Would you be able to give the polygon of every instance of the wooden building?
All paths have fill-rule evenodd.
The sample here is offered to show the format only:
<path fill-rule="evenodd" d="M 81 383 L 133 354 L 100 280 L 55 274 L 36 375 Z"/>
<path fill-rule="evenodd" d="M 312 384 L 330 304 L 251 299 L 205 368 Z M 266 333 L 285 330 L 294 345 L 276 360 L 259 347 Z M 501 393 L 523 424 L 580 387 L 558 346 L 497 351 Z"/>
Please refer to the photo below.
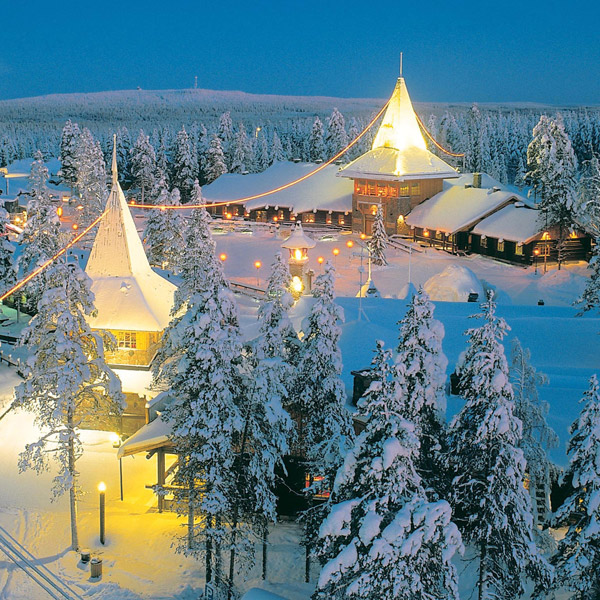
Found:
<path fill-rule="evenodd" d="M 427 199 L 442 191 L 444 179 L 458 177 L 457 171 L 428 150 L 411 103 L 404 79 L 400 76 L 370 151 L 359 157 L 341 169 L 337 176 L 352 179 L 354 186 L 352 198 L 352 230 L 370 235 L 378 205 L 382 203 L 387 234 L 406 233 L 405 218 L 411 210 Z"/>
<path fill-rule="evenodd" d="M 129 208 L 117 179 L 116 156 L 113 152 L 112 185 L 106 208 L 107 213 L 100 224 L 85 271 L 92 280 L 91 289 L 95 298 L 96 314 L 88 318 L 92 330 L 106 330 L 113 334 L 116 340 L 116 348 L 112 351 L 104 351 L 107 362 L 122 379 L 127 401 L 124 420 L 118 432 L 130 434 L 145 423 L 145 396 L 141 395 L 140 382 L 143 378 L 133 377 L 135 383 L 129 390 L 127 371 L 146 371 L 145 379 L 149 380 L 148 371 L 158 348 L 163 331 L 169 323 L 176 287 L 151 269 Z"/>

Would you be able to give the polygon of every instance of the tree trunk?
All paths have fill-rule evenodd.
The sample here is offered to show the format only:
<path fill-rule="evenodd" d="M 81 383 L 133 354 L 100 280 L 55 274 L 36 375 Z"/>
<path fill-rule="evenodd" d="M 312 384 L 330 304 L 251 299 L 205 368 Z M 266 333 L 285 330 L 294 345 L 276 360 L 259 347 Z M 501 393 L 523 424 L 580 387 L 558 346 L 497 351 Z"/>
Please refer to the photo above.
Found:
<path fill-rule="evenodd" d="M 486 596 L 485 597 L 484 590 L 485 586 L 487 577 L 486 569 L 487 547 L 486 541 L 481 543 L 480 556 L 479 574 L 478 581 L 478 600 L 485 600 Z"/>
<path fill-rule="evenodd" d="M 263 533 L 262 554 L 262 580 L 265 581 L 267 574 L 267 543 L 269 531 L 268 530 L 268 523 L 267 523 Z"/>
<path fill-rule="evenodd" d="M 209 534 L 206 539 L 206 547 L 205 570 L 205 577 L 207 583 L 212 581 L 212 555 L 213 551 L 212 546 L 212 538 Z M 208 517 L 206 523 L 209 529 L 212 529 L 213 521 L 213 517 Z"/>
<path fill-rule="evenodd" d="M 193 498 L 194 486 L 192 482 L 190 485 L 188 501 L 188 525 L 187 546 L 188 550 L 192 550 L 194 546 L 194 500 Z"/>
<path fill-rule="evenodd" d="M 73 410 L 71 407 L 67 412 L 67 422 L 70 434 L 68 445 L 68 469 L 72 479 L 71 486 L 69 490 L 70 502 L 70 516 L 71 528 L 72 550 L 79 551 L 78 531 L 77 524 L 77 500 L 76 496 L 77 488 L 77 476 L 75 468 L 75 450 L 73 437 L 74 433 L 74 423 Z"/>

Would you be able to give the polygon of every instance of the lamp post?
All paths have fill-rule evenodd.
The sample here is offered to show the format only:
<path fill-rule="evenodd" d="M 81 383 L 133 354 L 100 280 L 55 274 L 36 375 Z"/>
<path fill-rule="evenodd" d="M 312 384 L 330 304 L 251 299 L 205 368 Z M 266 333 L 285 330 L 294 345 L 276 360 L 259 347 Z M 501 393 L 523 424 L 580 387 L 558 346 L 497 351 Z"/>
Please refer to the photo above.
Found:
<path fill-rule="evenodd" d="M 98 484 L 99 498 L 100 524 L 100 542 L 103 546 L 105 543 L 105 497 L 106 485 L 103 481 Z"/>
<path fill-rule="evenodd" d="M 534 274 L 537 275 L 538 273 L 538 257 L 540 253 L 539 247 L 538 249 L 537 247 L 533 250 L 534 258 L 535 269 Z"/>
<path fill-rule="evenodd" d="M 111 433 L 109 437 L 111 442 L 114 449 L 119 449 L 122 443 L 121 437 L 116 433 Z M 119 470 L 120 492 L 120 500 L 124 501 L 123 484 L 122 456 L 119 459 Z"/>
<path fill-rule="evenodd" d="M 262 265 L 261 261 L 258 261 L 258 260 L 254 262 L 254 265 L 257 270 L 257 287 L 259 286 L 260 282 L 259 277 L 260 269 Z"/>
<path fill-rule="evenodd" d="M 339 255 L 340 251 L 338 248 L 334 248 L 332 252 L 334 256 L 334 265 L 337 270 L 337 256 Z"/>

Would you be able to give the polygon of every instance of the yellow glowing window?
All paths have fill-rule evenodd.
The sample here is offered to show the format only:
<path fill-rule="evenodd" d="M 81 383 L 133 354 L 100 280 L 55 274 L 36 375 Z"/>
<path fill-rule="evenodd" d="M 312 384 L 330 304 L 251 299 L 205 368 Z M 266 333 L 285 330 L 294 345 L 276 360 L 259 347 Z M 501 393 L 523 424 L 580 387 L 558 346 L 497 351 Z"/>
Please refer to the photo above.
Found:
<path fill-rule="evenodd" d="M 408 196 L 409 194 L 409 189 L 408 184 L 402 184 L 400 187 L 400 196 Z"/>
<path fill-rule="evenodd" d="M 302 216 L 302 222 L 307 223 L 314 223 L 315 221 L 315 214 L 311 212 L 312 213 L 303 213 Z"/>
<path fill-rule="evenodd" d="M 421 191 L 420 190 L 420 183 L 418 182 L 413 182 L 411 186 L 411 195 L 420 195 Z"/>
<path fill-rule="evenodd" d="M 520 256 L 524 255 L 523 254 L 523 245 L 521 244 L 517 244 L 515 248 L 515 255 Z"/>
<path fill-rule="evenodd" d="M 376 185 L 373 183 L 369 183 L 368 186 L 368 195 L 376 195 Z"/>
<path fill-rule="evenodd" d="M 505 250 L 505 243 L 503 240 L 499 240 L 497 244 L 497 251 L 500 252 L 504 252 Z"/>
<path fill-rule="evenodd" d="M 137 339 L 136 332 L 123 331 L 119 331 L 116 335 L 118 347 L 120 349 L 133 349 L 137 348 Z"/>
<path fill-rule="evenodd" d="M 338 223 L 339 225 L 343 225 L 345 224 L 345 220 L 344 215 L 340 215 L 342 214 L 338 215 Z"/>

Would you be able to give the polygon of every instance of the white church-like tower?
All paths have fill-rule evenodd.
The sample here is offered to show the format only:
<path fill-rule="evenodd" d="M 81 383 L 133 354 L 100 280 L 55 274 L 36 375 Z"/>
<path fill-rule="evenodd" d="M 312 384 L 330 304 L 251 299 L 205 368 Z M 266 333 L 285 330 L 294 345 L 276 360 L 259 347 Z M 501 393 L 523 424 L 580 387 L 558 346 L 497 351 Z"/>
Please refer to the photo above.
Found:
<path fill-rule="evenodd" d="M 90 325 L 94 330 L 108 330 L 115 336 L 118 348 L 113 352 L 106 352 L 107 362 L 112 366 L 147 368 L 155 356 L 162 333 L 170 321 L 176 286 L 154 272 L 150 266 L 125 197 L 118 181 L 116 159 L 116 148 L 114 148 L 112 162 L 112 183 L 104 217 L 101 221 L 85 271 L 91 279 L 97 314 L 89 319 Z"/>
<path fill-rule="evenodd" d="M 433 154 L 428 149 L 411 102 L 404 78 L 399 77 L 371 149 L 341 169 L 338 176 L 354 179 L 353 210 L 353 230 L 370 235 L 378 204 L 382 204 L 387 233 L 396 233 L 404 228 L 404 218 L 412 208 L 441 191 L 443 179 L 458 177 L 457 171 L 441 159 Z"/>

